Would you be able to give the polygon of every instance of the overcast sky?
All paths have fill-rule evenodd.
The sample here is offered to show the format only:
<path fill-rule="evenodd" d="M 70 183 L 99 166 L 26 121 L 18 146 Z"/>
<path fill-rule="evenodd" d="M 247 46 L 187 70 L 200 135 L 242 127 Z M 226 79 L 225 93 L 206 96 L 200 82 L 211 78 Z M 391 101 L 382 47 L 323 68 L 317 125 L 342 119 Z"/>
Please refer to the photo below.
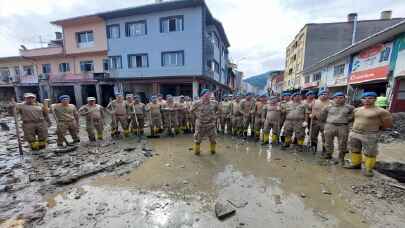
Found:
<path fill-rule="evenodd" d="M 285 49 L 288 44 L 306 23 L 345 21 L 347 13 L 358 12 L 360 20 L 379 18 L 381 10 L 393 10 L 393 17 L 405 17 L 405 0 L 336 0 L 332 1 L 310 0 L 206 0 L 211 11 L 216 18 L 222 21 L 231 44 L 230 52 L 231 58 L 247 76 L 259 74 L 269 70 L 275 70 L 284 69 Z M 154 0 L 34 0 L 0 0 L 0 56 L 9 56 L 18 55 L 19 45 L 23 44 L 30 48 L 40 46 L 40 40 L 46 41 L 54 37 L 54 33 L 58 28 L 49 24 L 52 20 L 92 13 L 140 5 L 154 2 Z"/>

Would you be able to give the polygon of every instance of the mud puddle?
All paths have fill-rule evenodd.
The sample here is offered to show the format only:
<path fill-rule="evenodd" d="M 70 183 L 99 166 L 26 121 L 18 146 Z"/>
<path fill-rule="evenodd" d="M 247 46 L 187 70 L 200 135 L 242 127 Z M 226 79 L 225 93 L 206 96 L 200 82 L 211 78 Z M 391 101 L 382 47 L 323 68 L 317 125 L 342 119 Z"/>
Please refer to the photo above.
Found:
<path fill-rule="evenodd" d="M 350 202 L 352 197 L 362 201 L 362 197 L 352 191 L 352 184 L 368 181 L 358 173 L 345 170 L 337 166 L 321 166 L 312 154 L 301 153 L 297 154 L 290 150 L 282 152 L 278 149 L 227 137 L 218 138 L 217 155 L 211 155 L 207 152 L 208 144 L 202 143 L 202 154 L 199 158 L 191 152 L 192 136 L 179 136 L 175 138 L 164 138 L 150 140 L 153 149 L 158 155 L 144 162 L 142 166 L 123 176 L 103 176 L 81 186 L 83 190 L 77 199 L 70 197 L 67 191 L 49 199 L 49 207 L 45 218 L 35 226 L 40 227 L 211 227 L 270 227 L 307 227 L 378 227 L 385 218 L 383 214 L 390 217 L 394 227 L 400 227 L 405 223 L 395 211 L 386 212 L 384 208 L 375 220 L 370 220 L 367 213 L 363 213 L 367 205 L 355 207 Z M 214 205 L 219 201 L 230 203 L 237 210 L 235 215 L 224 221 L 217 220 L 213 211 Z M 96 211 L 101 203 L 105 209 L 101 214 Z"/>

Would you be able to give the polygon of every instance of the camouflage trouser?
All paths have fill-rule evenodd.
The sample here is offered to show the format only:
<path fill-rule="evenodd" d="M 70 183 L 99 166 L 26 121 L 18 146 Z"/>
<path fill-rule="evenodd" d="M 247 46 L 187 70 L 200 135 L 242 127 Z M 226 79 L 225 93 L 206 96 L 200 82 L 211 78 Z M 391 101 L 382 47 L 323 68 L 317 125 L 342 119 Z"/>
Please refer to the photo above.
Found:
<path fill-rule="evenodd" d="M 242 120 L 242 126 L 244 131 L 247 131 L 251 122 L 251 116 L 249 115 L 243 115 Z"/>
<path fill-rule="evenodd" d="M 143 131 L 144 129 L 144 115 L 140 114 L 137 114 L 135 118 L 135 115 L 131 116 L 131 130 L 134 132 L 138 131 L 136 130 L 139 129 L 141 130 L 139 131 Z"/>
<path fill-rule="evenodd" d="M 292 120 L 286 119 L 284 123 L 284 136 L 289 137 L 291 138 L 294 132 L 296 140 L 303 140 L 305 137 L 305 129 L 302 125 L 304 121 L 305 120 Z"/>
<path fill-rule="evenodd" d="M 327 123 L 324 128 L 325 139 L 325 143 L 326 151 L 327 155 L 332 156 L 334 149 L 334 138 L 337 137 L 338 141 L 338 143 L 339 157 L 343 157 L 347 152 L 347 145 L 349 130 L 349 126 L 346 124 L 342 125 L 338 125 Z"/>
<path fill-rule="evenodd" d="M 231 121 L 230 114 L 221 114 L 220 118 L 220 122 L 221 130 L 224 131 L 225 129 L 226 126 L 228 131 L 229 132 L 232 127 L 231 125 Z"/>
<path fill-rule="evenodd" d="M 194 136 L 194 142 L 199 145 L 204 137 L 208 137 L 211 144 L 216 144 L 216 128 L 215 124 L 196 124 L 196 126 Z"/>
<path fill-rule="evenodd" d="M 124 130 L 128 130 L 128 116 L 126 115 L 113 115 L 112 118 L 111 126 L 112 130 L 112 133 L 116 133 L 117 132 L 119 128 L 119 124 L 120 124 L 122 129 Z"/>
<path fill-rule="evenodd" d="M 194 128 L 195 122 L 194 118 L 195 119 L 193 114 L 189 112 L 186 112 L 186 121 L 188 124 L 190 128 Z"/>
<path fill-rule="evenodd" d="M 95 132 L 96 130 L 97 134 L 97 139 L 102 139 L 103 137 L 104 125 L 102 120 L 100 119 L 94 119 L 92 120 L 86 120 L 86 129 L 89 139 L 93 141 L 96 139 Z"/>
<path fill-rule="evenodd" d="M 172 111 L 165 111 L 163 115 L 164 115 L 164 126 L 166 129 L 173 128 L 177 128 L 178 124 L 177 122 L 176 113 Z"/>
<path fill-rule="evenodd" d="M 359 153 L 363 152 L 364 155 L 372 157 L 376 157 L 378 154 L 378 139 L 379 135 L 378 133 L 374 133 L 362 134 L 352 131 L 351 131 L 349 135 L 349 146 L 352 153 Z"/>
<path fill-rule="evenodd" d="M 151 118 L 150 123 L 150 127 L 153 129 L 157 128 L 161 128 L 162 126 L 162 119 L 160 113 L 158 116 L 157 114 L 155 115 L 151 114 L 150 117 Z"/>
<path fill-rule="evenodd" d="M 69 133 L 74 141 L 78 141 L 79 140 L 78 133 L 79 128 L 78 127 L 76 121 L 59 121 L 57 125 L 57 131 L 56 129 L 57 139 L 57 143 L 58 145 L 62 145 L 64 141 L 64 137 L 67 131 L 69 131 Z"/>
<path fill-rule="evenodd" d="M 266 119 L 265 123 L 264 121 L 264 127 L 263 129 L 264 133 L 270 133 L 270 129 L 272 130 L 272 134 L 275 135 L 279 136 L 280 134 L 280 120 L 269 120 Z"/>
<path fill-rule="evenodd" d="M 322 145 L 325 145 L 324 124 L 318 120 L 311 119 L 312 123 L 312 131 L 310 128 L 310 133 L 311 143 L 316 144 L 318 144 L 318 139 L 319 133 L 321 133 L 322 143 Z M 311 125 L 307 127 L 311 128 Z"/>
<path fill-rule="evenodd" d="M 259 131 L 263 128 L 264 122 L 264 121 L 260 116 L 256 116 L 254 119 L 254 129 L 255 131 Z"/>
<path fill-rule="evenodd" d="M 177 122 L 179 127 L 184 127 L 184 129 L 187 125 L 186 118 L 186 113 L 184 112 L 178 112 L 177 115 Z"/>
<path fill-rule="evenodd" d="M 232 131 L 236 131 L 241 129 L 242 127 L 242 116 L 240 115 L 235 115 L 231 117 L 232 127 Z"/>
<path fill-rule="evenodd" d="M 27 142 L 32 143 L 38 140 L 39 141 L 46 142 L 48 135 L 48 126 L 45 120 L 40 122 L 37 122 L 23 123 L 22 127 L 24 134 L 24 138 Z"/>

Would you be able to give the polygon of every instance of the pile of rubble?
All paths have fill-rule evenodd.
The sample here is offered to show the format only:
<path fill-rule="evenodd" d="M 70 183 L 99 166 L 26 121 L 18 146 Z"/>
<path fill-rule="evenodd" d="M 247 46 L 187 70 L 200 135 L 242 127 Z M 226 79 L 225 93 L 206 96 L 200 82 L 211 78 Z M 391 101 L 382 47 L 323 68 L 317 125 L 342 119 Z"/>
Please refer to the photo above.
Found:
<path fill-rule="evenodd" d="M 399 183 L 394 182 L 389 180 L 381 179 L 379 180 L 373 180 L 373 182 L 370 182 L 366 184 L 356 185 L 352 185 L 352 189 L 355 194 L 363 194 L 370 195 L 379 199 L 382 199 L 387 201 L 388 202 L 395 202 L 399 204 L 401 204 L 405 203 L 405 186 Z"/>
<path fill-rule="evenodd" d="M 393 118 L 393 123 L 394 127 L 392 129 L 384 131 L 382 135 L 381 133 L 380 142 L 383 143 L 390 143 L 396 140 L 405 140 L 405 112 L 400 112 L 402 113 L 394 113 L 392 114 Z"/>
<path fill-rule="evenodd" d="M 55 143 L 56 136 L 54 127 L 50 129 L 50 134 L 49 138 L 50 144 L 48 149 L 35 152 L 30 152 L 26 145 L 24 147 L 25 153 L 22 158 L 18 152 L 17 139 L 12 119 L 8 118 L 1 118 L 0 121 L 6 122 L 11 129 L 8 131 L 0 131 L 0 221 L 16 216 L 19 218 L 29 221 L 40 219 L 44 214 L 46 210 L 42 202 L 42 196 L 51 194 L 63 190 L 62 188 L 76 182 L 83 178 L 99 174 L 106 173 L 119 176 L 128 173 L 135 168 L 141 165 L 145 160 L 154 155 L 144 139 L 139 142 L 136 140 L 131 140 L 120 143 L 113 141 L 106 140 L 100 143 L 86 143 L 64 149 L 57 149 Z"/>

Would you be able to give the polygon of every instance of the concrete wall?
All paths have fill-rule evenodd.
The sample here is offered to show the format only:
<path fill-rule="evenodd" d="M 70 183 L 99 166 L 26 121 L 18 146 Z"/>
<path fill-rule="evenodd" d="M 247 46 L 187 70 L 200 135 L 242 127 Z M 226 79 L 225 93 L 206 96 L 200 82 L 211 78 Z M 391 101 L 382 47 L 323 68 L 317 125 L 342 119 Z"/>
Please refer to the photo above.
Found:
<path fill-rule="evenodd" d="M 148 77 L 171 76 L 185 76 L 202 75 L 202 7 L 190 8 L 173 11 L 169 11 L 144 15 L 137 15 L 128 17 L 118 18 L 107 20 L 107 25 L 116 24 L 120 24 L 120 39 L 108 39 L 108 56 L 114 56 L 118 55 L 122 56 L 122 69 L 114 70 L 113 76 L 120 78 Z M 164 33 L 160 33 L 160 17 L 175 16 L 181 14 L 184 18 L 184 31 Z M 184 66 L 174 67 L 162 67 L 161 53 L 168 51 L 180 51 L 184 51 Z M 147 34 L 143 36 L 129 37 L 125 37 L 125 22 L 146 20 L 147 24 Z M 148 53 L 149 68 L 128 68 L 128 54 L 139 54 L 142 53 Z"/>
<path fill-rule="evenodd" d="M 74 54 L 92 52 L 102 51 L 106 51 L 107 49 L 106 27 L 105 22 L 100 19 L 100 21 L 94 22 L 83 23 L 81 24 L 79 23 L 71 25 L 67 25 L 63 26 L 64 42 L 66 54 Z M 93 31 L 94 41 L 94 46 L 87 48 L 79 48 L 77 44 L 77 40 L 76 35 L 77 32 L 83 32 L 86 31 Z"/>

